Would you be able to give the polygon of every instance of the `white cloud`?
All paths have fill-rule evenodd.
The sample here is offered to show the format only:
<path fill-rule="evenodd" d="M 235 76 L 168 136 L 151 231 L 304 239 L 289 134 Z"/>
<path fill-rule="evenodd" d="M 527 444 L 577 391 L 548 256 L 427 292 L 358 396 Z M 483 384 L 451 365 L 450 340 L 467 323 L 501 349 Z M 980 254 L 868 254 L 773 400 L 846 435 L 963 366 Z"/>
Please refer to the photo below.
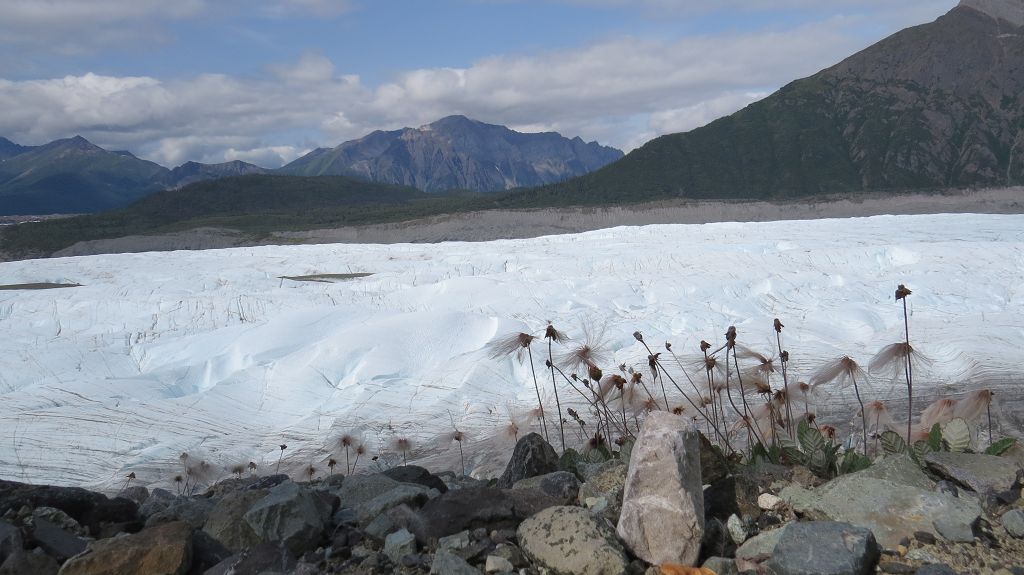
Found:
<path fill-rule="evenodd" d="M 109 149 L 129 149 L 138 155 L 171 166 L 190 160 L 217 162 L 240 158 L 274 167 L 317 145 L 332 146 L 375 130 L 418 126 L 455 113 L 531 131 L 552 130 L 629 150 L 656 135 L 691 129 L 735 110 L 788 82 L 835 63 L 864 46 L 863 18 L 841 17 L 784 30 L 720 34 L 669 40 L 615 37 L 573 49 L 483 58 L 465 68 L 413 69 L 377 86 L 366 85 L 358 76 L 346 74 L 320 53 L 308 52 L 291 64 L 270 66 L 264 76 L 199 75 L 170 81 L 149 77 L 117 77 L 89 74 L 52 79 L 19 81 L 0 80 L 0 134 L 23 144 L 37 144 L 78 133 Z"/>

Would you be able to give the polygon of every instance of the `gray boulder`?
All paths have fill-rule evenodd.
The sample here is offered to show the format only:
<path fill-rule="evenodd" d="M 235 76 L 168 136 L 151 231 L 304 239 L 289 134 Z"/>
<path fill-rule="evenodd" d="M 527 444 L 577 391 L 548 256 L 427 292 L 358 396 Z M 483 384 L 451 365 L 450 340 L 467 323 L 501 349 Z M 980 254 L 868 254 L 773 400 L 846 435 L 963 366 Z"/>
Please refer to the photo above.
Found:
<path fill-rule="evenodd" d="M 406 529 L 402 529 L 394 533 L 387 535 L 384 542 L 383 551 L 394 563 L 400 564 L 402 557 L 416 552 L 416 537 Z"/>
<path fill-rule="evenodd" d="M 544 509 L 558 505 L 558 501 L 534 490 L 504 490 L 486 487 L 476 487 L 452 490 L 426 503 L 419 512 L 416 523 L 411 529 L 423 543 L 438 538 L 477 528 L 496 529 L 515 529 L 525 519 Z"/>
<path fill-rule="evenodd" d="M 871 531 L 865 528 L 839 522 L 805 522 L 788 525 L 779 541 L 769 562 L 769 568 L 777 575 L 867 575 L 873 572 L 880 556 L 880 549 Z"/>
<path fill-rule="evenodd" d="M 481 571 L 473 567 L 462 558 L 447 550 L 441 550 L 436 553 L 434 557 L 430 572 L 431 575 L 481 575 Z"/>
<path fill-rule="evenodd" d="M 412 465 L 406 465 L 387 469 L 382 474 L 401 483 L 412 483 L 435 489 L 440 493 L 446 492 L 448 488 L 443 480 L 439 477 L 432 474 L 423 467 Z"/>
<path fill-rule="evenodd" d="M 878 542 L 887 549 L 896 549 L 901 539 L 922 531 L 937 535 L 933 522 L 941 517 L 964 524 L 972 524 L 981 515 L 981 508 L 975 500 L 955 497 L 929 489 L 900 484 L 884 479 L 877 479 L 858 472 L 840 477 L 812 491 L 793 486 L 783 489 L 780 495 L 799 513 L 805 517 L 843 521 L 870 528 Z"/>
<path fill-rule="evenodd" d="M 20 551 L 23 547 L 23 540 L 20 529 L 13 525 L 4 521 L 0 521 L 0 562 L 1 562 L 16 551 Z"/>
<path fill-rule="evenodd" d="M 589 498 L 599 499 L 603 498 L 607 504 L 601 514 L 613 524 L 617 524 L 620 516 L 623 495 L 628 469 L 626 465 L 617 460 L 607 465 L 602 465 L 594 475 L 590 475 L 586 482 L 581 485 L 578 497 L 580 503 L 585 503 Z"/>
<path fill-rule="evenodd" d="M 381 474 L 368 474 L 364 475 L 356 475 L 347 477 L 340 487 L 332 491 L 339 499 L 339 503 L 342 508 L 354 509 L 361 504 L 398 487 L 401 483 Z"/>
<path fill-rule="evenodd" d="M 1015 538 L 1024 538 L 1024 510 L 1020 509 L 1015 509 L 1005 513 L 1001 518 L 1003 526 L 1010 535 Z"/>
<path fill-rule="evenodd" d="M 330 508 L 322 505 L 322 501 L 307 490 L 292 482 L 286 482 L 272 488 L 266 496 L 254 504 L 244 515 L 244 519 L 263 542 L 281 543 L 296 555 L 308 550 L 315 549 L 323 532 L 325 523 L 330 518 Z"/>
<path fill-rule="evenodd" d="M 925 455 L 925 461 L 929 469 L 945 478 L 967 487 L 979 494 L 983 494 L 991 492 L 998 493 L 1011 490 L 1017 482 L 1019 468 L 1016 462 L 1008 458 L 982 454 L 935 452 Z"/>
<path fill-rule="evenodd" d="M 234 553 L 248 547 L 254 546 L 260 542 L 260 538 L 254 530 L 245 520 L 245 515 L 254 505 L 268 494 L 269 490 L 260 490 L 252 491 L 241 490 L 228 492 L 211 510 L 203 530 L 212 537 Z"/>
<path fill-rule="evenodd" d="M 684 419 L 669 412 L 653 412 L 646 419 L 634 445 L 623 495 L 622 509 L 617 528 L 618 535 L 638 558 L 653 564 L 673 563 L 693 566 L 698 558 L 704 531 L 704 514 L 700 459 L 699 433 Z"/>
<path fill-rule="evenodd" d="M 738 571 L 736 563 L 733 559 L 720 557 L 710 557 L 703 563 L 702 567 L 710 570 L 717 575 L 738 575 Z"/>
<path fill-rule="evenodd" d="M 954 518 L 938 517 L 933 522 L 933 526 L 938 534 L 948 541 L 958 543 L 969 543 L 974 541 L 974 523 L 967 523 Z"/>
<path fill-rule="evenodd" d="M 297 562 L 288 549 L 278 544 L 270 543 L 262 543 L 254 547 L 248 548 L 222 561 L 206 571 L 203 575 L 274 575 L 291 573 Z"/>
<path fill-rule="evenodd" d="M 558 471 L 547 474 L 518 481 L 513 485 L 513 489 L 536 489 L 557 500 L 563 505 L 567 505 L 576 501 L 580 490 L 580 482 L 573 473 L 565 471 Z"/>
<path fill-rule="evenodd" d="M 511 488 L 515 482 L 524 479 L 554 472 L 559 470 L 559 457 L 551 446 L 538 433 L 531 433 L 518 440 L 515 447 L 511 458 L 497 484 L 501 488 Z"/>
<path fill-rule="evenodd" d="M 209 515 L 215 504 L 212 500 L 201 497 L 192 497 L 186 498 L 182 497 L 175 500 L 166 508 L 149 516 L 145 524 L 148 527 L 180 521 L 187 522 L 193 529 L 201 529 L 205 524 Z"/>
<path fill-rule="evenodd" d="M 887 480 L 897 484 L 915 487 L 926 490 L 935 489 L 935 482 L 930 479 L 907 453 L 887 456 L 875 462 L 868 468 L 858 473 L 861 477 Z"/>
<path fill-rule="evenodd" d="M 32 552 L 20 550 L 13 554 L 0 564 L 0 575 L 57 575 L 61 565 L 55 560 L 47 555 L 39 548 Z"/>
<path fill-rule="evenodd" d="M 373 521 L 391 508 L 404 504 L 414 508 L 420 507 L 432 497 L 438 495 L 436 490 L 416 484 L 399 484 L 393 488 L 367 501 L 355 504 L 354 509 L 357 521 L 361 524 L 366 525 Z"/>
<path fill-rule="evenodd" d="M 736 551 L 736 557 L 740 559 L 746 559 L 750 560 L 762 555 L 771 555 L 789 526 L 763 532 L 747 540 L 740 545 Z"/>
<path fill-rule="evenodd" d="M 66 530 L 46 519 L 37 518 L 33 521 L 32 540 L 49 555 L 59 562 L 63 562 L 85 550 L 88 543 L 86 539 Z"/>
<path fill-rule="evenodd" d="M 180 521 L 148 528 L 138 533 L 95 541 L 89 545 L 89 552 L 78 555 L 64 564 L 60 571 L 60 575 L 97 575 L 119 573 L 137 573 L 179 575 L 187 572 L 192 562 L 192 526 Z"/>
<path fill-rule="evenodd" d="M 517 531 L 518 540 L 524 553 L 537 563 L 556 573 L 567 575 L 618 575 L 625 572 L 629 563 L 622 547 L 611 528 L 595 519 L 584 509 L 576 507 L 552 507 L 534 515 L 523 522 Z"/>

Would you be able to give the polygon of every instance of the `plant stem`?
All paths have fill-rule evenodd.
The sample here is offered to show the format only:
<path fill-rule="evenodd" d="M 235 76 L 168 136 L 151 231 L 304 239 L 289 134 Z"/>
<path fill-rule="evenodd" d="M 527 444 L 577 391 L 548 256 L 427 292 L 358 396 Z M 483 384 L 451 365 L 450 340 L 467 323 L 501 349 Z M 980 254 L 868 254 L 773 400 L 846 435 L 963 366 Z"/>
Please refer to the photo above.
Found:
<path fill-rule="evenodd" d="M 989 400 L 986 406 L 988 425 L 989 437 L 988 439 L 989 447 L 991 447 L 993 442 L 992 419 L 991 414 L 991 397 L 989 397 Z"/>
<path fill-rule="evenodd" d="M 862 423 L 863 441 L 864 453 L 866 456 L 868 452 L 867 449 L 866 416 L 865 407 L 860 394 L 858 385 L 855 377 L 851 374 L 856 396 L 861 408 Z"/>
<path fill-rule="evenodd" d="M 749 408 L 745 396 L 745 390 L 740 372 L 737 355 L 734 347 L 732 347 L 734 363 L 736 370 L 736 375 L 740 386 L 741 396 L 741 401 L 744 407 L 744 417 L 749 419 Z M 755 438 L 763 445 L 765 445 L 763 438 L 759 436 L 756 430 L 753 430 Z M 751 420 L 747 419 L 748 428 L 750 428 Z M 752 426 L 756 428 L 756 423 Z"/>
<path fill-rule="evenodd" d="M 909 339 L 909 323 L 907 310 L 906 297 L 902 299 L 905 324 L 905 342 L 907 346 L 905 361 L 905 373 L 907 382 L 908 394 L 908 411 L 907 434 L 907 442 L 909 446 L 912 442 L 911 437 L 912 413 L 912 402 L 913 396 L 911 355 L 911 351 Z"/>
<path fill-rule="evenodd" d="M 538 401 L 538 407 L 540 411 L 540 417 L 544 434 L 545 440 L 550 443 L 546 423 L 546 419 L 544 416 L 544 410 L 539 389 L 539 385 L 537 379 L 535 371 L 531 348 L 527 345 L 526 349 L 527 349 L 536 392 Z"/>
<path fill-rule="evenodd" d="M 777 331 L 777 344 L 779 352 L 784 382 L 784 389 L 786 404 L 787 430 L 790 438 L 794 438 L 792 411 L 790 403 L 790 397 L 789 392 L 787 360 L 782 358 L 783 354 L 783 349 L 781 343 L 781 333 Z"/>
<path fill-rule="evenodd" d="M 556 401 L 556 407 L 558 411 L 558 421 L 562 451 L 564 454 L 565 448 L 563 417 L 555 378 L 553 357 L 552 350 L 552 339 L 548 338 L 548 350 L 549 354 L 548 363 L 550 368 L 552 383 Z"/>

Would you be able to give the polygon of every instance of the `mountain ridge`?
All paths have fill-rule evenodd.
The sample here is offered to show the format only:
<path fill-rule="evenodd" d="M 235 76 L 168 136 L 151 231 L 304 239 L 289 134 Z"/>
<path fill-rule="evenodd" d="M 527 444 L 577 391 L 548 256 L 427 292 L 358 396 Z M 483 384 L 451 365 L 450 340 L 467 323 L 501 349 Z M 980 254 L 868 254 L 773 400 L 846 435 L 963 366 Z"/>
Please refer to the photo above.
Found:
<path fill-rule="evenodd" d="M 826 193 L 915 190 L 1013 185 L 1024 181 L 1024 65 L 1024 33 L 1019 26 L 964 3 L 931 23 L 904 29 L 814 75 L 790 83 L 764 99 L 690 132 L 661 136 L 636 149 L 621 160 L 585 176 L 542 188 L 515 192 L 538 206 L 555 198 L 584 205 L 646 201 L 664 198 L 724 199 L 794 198 Z"/>
<path fill-rule="evenodd" d="M 138 158 L 128 151 L 109 151 L 94 144 L 79 134 L 37 146 L 22 146 L 0 137 L 0 215 L 22 215 L 68 213 L 89 213 L 121 207 L 159 190 L 180 187 L 197 181 L 255 173 L 267 173 L 266 169 L 239 161 L 216 164 L 189 162 L 172 169 Z"/>
<path fill-rule="evenodd" d="M 518 187 L 547 184 L 592 171 L 622 157 L 621 151 L 579 138 L 566 138 L 555 132 L 521 133 L 499 125 L 489 124 L 460 115 L 451 115 L 420 127 L 386 131 L 378 130 L 357 139 L 345 142 L 333 148 L 319 148 L 280 169 L 280 173 L 305 176 L 343 175 L 381 183 L 408 185 L 429 192 L 436 192 L 460 189 L 484 192 L 502 191 Z"/>

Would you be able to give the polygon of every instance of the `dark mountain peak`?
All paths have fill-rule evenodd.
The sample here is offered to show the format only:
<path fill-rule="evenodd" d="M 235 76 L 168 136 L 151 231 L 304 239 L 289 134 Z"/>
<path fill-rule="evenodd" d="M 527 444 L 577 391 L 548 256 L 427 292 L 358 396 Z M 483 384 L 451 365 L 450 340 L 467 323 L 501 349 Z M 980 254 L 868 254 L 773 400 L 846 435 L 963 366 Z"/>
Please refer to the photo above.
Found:
<path fill-rule="evenodd" d="M 461 115 L 452 115 L 423 126 L 392 131 L 375 131 L 359 139 L 346 142 L 329 151 L 316 150 L 282 168 L 281 173 L 296 175 L 338 175 L 353 176 L 374 182 L 406 185 L 432 192 L 451 190 L 495 191 L 553 183 L 595 170 L 622 157 L 621 151 L 594 143 L 585 144 L 579 138 L 569 139 L 553 132 L 534 134 L 518 133 L 504 126 L 484 123 Z"/>
<path fill-rule="evenodd" d="M 39 151 L 51 151 L 55 150 L 68 151 L 93 152 L 101 152 L 108 153 L 107 151 L 92 143 L 80 135 L 69 138 L 56 140 L 40 147 Z"/>
<path fill-rule="evenodd" d="M 562 202 L 641 201 L 670 197 L 713 199 L 804 197 L 825 194 L 1024 185 L 1024 35 L 1018 26 L 1024 22 L 1024 0 L 964 0 L 959 6 L 930 23 L 907 28 L 810 77 L 796 80 L 764 99 L 691 132 L 661 136 L 631 153 L 623 160 L 594 173 L 544 191 L 562 196 Z"/>
<path fill-rule="evenodd" d="M 970 8 L 988 15 L 996 19 L 1004 20 L 1016 26 L 1024 26 L 1024 0 L 961 0 L 959 4 L 959 8 Z"/>
<path fill-rule="evenodd" d="M 112 153 L 121 156 L 132 158 L 138 158 L 133 153 L 127 150 L 114 150 L 110 152 Z"/>
<path fill-rule="evenodd" d="M 33 148 L 19 145 L 5 138 L 0 137 L 0 160 L 12 157 L 32 149 Z"/>
<path fill-rule="evenodd" d="M 469 118 L 463 115 L 450 115 L 422 127 L 421 130 L 428 129 L 470 128 L 475 127 L 487 126 L 498 127 L 475 120 Z"/>
<path fill-rule="evenodd" d="M 177 188 L 196 182 L 244 175 L 269 173 L 269 170 L 238 160 L 214 164 L 205 164 L 193 161 L 189 161 L 177 167 L 170 171 L 170 187 Z"/>

